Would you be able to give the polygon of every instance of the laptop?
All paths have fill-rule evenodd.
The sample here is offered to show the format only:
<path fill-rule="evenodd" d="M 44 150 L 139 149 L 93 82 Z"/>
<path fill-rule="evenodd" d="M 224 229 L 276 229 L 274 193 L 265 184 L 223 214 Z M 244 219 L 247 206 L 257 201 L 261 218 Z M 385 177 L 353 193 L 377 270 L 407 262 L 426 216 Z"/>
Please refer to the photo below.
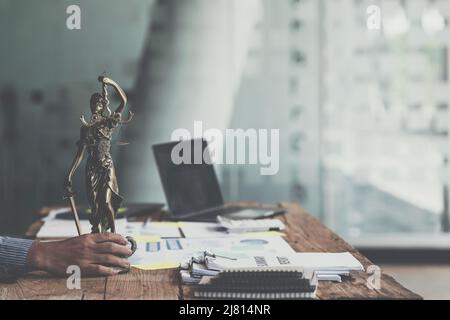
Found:
<path fill-rule="evenodd" d="M 207 143 L 204 139 L 197 139 L 193 140 L 178 141 L 155 145 L 153 146 L 153 150 L 163 188 L 170 212 L 172 220 L 215 222 L 217 221 L 217 216 L 224 216 L 231 219 L 253 219 L 267 217 L 277 214 L 284 213 L 284 210 L 252 209 L 224 205 L 222 194 L 214 168 L 210 160 L 210 155 Z M 172 152 L 174 149 L 174 155 L 182 157 L 185 160 L 180 164 L 175 164 L 172 160 Z M 194 157 L 194 150 L 198 151 L 197 157 Z M 199 151 L 203 153 L 199 156 Z"/>

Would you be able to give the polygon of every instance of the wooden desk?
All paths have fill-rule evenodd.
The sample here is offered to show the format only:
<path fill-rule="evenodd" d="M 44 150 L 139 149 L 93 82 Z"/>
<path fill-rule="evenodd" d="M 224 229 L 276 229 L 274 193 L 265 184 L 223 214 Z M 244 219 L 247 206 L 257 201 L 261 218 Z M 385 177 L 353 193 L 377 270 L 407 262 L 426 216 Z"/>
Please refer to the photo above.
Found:
<path fill-rule="evenodd" d="M 20 279 L 14 284 L 0 284 L 0 299 L 178 299 L 190 299 L 192 287 L 181 285 L 177 270 L 173 269 L 154 271 L 145 271 L 133 269 L 130 273 L 106 278 L 102 277 L 82 279 L 81 284 L 81 290 L 67 290 L 65 278 L 56 278 L 43 273 L 32 273 Z M 296 204 L 279 204 L 287 210 L 287 214 L 279 217 L 286 225 L 286 239 L 295 250 L 300 251 L 342 252 L 347 251 L 351 252 L 366 268 L 373 263 Z M 320 282 L 318 290 L 318 298 L 323 299 L 421 299 L 420 296 L 403 287 L 390 276 L 382 273 L 380 290 L 372 290 L 367 287 L 366 280 L 369 275 L 364 272 L 354 272 L 341 283 Z M 35 236 L 42 223 L 35 223 L 30 227 L 27 236 Z M 260 206 L 253 203 L 240 204 L 246 206 Z"/>

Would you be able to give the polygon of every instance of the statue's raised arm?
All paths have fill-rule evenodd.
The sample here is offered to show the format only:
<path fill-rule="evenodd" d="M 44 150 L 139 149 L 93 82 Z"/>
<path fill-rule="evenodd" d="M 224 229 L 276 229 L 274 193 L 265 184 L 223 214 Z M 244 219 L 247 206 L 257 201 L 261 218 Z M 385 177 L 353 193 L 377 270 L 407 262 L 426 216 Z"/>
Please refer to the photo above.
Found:
<path fill-rule="evenodd" d="M 106 85 L 109 85 L 113 87 L 116 91 L 120 97 L 121 101 L 118 107 L 115 111 L 117 113 L 122 113 L 126 105 L 127 101 L 127 97 L 125 93 L 122 88 L 118 85 L 118 83 L 108 77 L 100 76 L 99 81 Z"/>
<path fill-rule="evenodd" d="M 120 104 L 119 105 L 115 111 L 115 115 L 116 114 L 121 116 L 127 103 L 127 97 L 125 93 L 122 88 L 118 85 L 118 83 L 107 77 L 101 76 L 97 79 L 104 85 L 104 91 L 103 95 L 104 95 L 106 99 L 106 85 L 110 85 L 111 86 L 115 89 L 119 96 L 121 100 Z M 129 123 L 132 119 L 134 115 L 130 110 L 128 119 L 123 121 L 121 119 L 120 124 L 125 124 Z"/>

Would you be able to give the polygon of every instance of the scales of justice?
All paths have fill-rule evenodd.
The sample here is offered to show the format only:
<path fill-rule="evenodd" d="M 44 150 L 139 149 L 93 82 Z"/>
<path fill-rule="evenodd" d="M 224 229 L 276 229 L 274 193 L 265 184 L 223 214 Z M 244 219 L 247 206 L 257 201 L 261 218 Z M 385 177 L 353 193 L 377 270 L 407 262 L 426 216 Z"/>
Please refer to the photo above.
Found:
<path fill-rule="evenodd" d="M 113 80 L 101 75 L 98 80 L 102 85 L 102 92 L 93 94 L 90 99 L 91 118 L 87 120 L 82 116 L 80 117 L 82 124 L 80 131 L 80 138 L 77 144 L 78 149 L 65 182 L 65 196 L 69 201 L 74 218 L 78 234 L 82 234 L 80 223 L 75 202 L 75 196 L 72 185 L 72 177 L 87 153 L 87 158 L 85 174 L 87 197 L 91 211 L 89 220 L 92 233 L 109 232 L 116 233 L 115 218 L 123 200 L 119 192 L 117 179 L 111 153 L 112 137 L 116 129 L 131 121 L 134 114 L 129 110 L 128 119 L 122 120 L 122 114 L 127 102 L 126 95 L 120 86 Z M 109 105 L 107 86 L 114 88 L 121 101 L 116 110 L 112 112 Z M 137 247 L 135 240 L 131 237 L 127 237 L 134 254 Z M 122 272 L 128 272 L 130 269 L 123 269 Z"/>

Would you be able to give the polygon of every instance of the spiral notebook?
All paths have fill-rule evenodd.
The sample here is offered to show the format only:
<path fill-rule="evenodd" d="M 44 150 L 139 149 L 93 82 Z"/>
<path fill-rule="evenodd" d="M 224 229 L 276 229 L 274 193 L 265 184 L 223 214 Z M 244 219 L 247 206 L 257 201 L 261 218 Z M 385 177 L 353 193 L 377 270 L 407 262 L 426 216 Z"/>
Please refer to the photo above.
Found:
<path fill-rule="evenodd" d="M 196 287 L 194 293 L 194 297 L 200 299 L 316 299 L 317 282 L 314 277 L 305 275 L 301 269 L 289 268 L 281 268 L 279 269 L 266 269 L 262 270 L 246 269 L 242 269 L 226 270 L 214 277 L 204 277 Z"/>

